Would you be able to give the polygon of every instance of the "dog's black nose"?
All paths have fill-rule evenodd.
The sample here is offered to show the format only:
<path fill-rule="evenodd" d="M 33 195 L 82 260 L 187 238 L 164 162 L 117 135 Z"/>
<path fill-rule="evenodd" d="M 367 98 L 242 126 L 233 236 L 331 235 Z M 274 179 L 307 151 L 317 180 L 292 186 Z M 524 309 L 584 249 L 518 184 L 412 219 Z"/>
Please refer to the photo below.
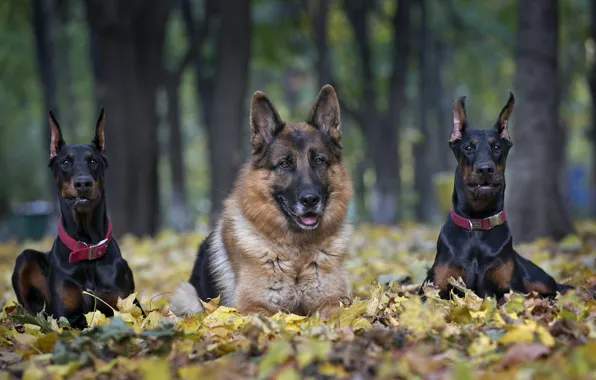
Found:
<path fill-rule="evenodd" d="M 73 179 L 74 188 L 78 191 L 81 192 L 85 192 L 91 189 L 93 184 L 93 178 L 90 176 L 80 176 Z"/>
<path fill-rule="evenodd" d="M 483 175 L 489 175 L 493 174 L 495 170 L 495 166 L 494 163 L 490 163 L 492 164 L 484 164 L 478 165 L 475 169 L 476 174 Z"/>
<path fill-rule="evenodd" d="M 299 197 L 300 203 L 306 207 L 307 207 L 311 208 L 317 206 L 320 201 L 320 197 L 317 193 L 310 191 L 305 191 L 307 192 L 302 192 Z"/>

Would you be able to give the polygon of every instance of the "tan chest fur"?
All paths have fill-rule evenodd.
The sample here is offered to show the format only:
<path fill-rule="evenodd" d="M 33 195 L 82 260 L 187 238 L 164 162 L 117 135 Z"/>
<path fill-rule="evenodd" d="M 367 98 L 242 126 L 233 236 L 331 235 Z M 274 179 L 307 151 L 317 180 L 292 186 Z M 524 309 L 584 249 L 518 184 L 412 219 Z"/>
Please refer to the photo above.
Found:
<path fill-rule="evenodd" d="M 332 298 L 338 299 L 349 294 L 349 287 L 344 262 L 348 247 L 351 228 L 346 224 L 340 226 L 338 232 L 327 238 L 319 239 L 316 244 L 292 244 L 272 240 L 258 233 L 238 210 L 230 215 L 224 223 L 222 232 L 224 240 L 236 277 L 235 297 L 239 309 L 243 311 L 267 311 L 271 313 L 280 310 L 302 314 L 312 314 Z"/>

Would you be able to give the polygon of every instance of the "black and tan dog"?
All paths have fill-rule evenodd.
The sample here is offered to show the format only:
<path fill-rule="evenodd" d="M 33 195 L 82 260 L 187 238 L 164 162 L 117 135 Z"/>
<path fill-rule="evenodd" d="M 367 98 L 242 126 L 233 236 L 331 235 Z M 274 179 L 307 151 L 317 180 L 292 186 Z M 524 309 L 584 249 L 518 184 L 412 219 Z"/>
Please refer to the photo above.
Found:
<path fill-rule="evenodd" d="M 535 264 L 519 255 L 512 247 L 512 236 L 506 220 L 504 205 L 506 159 L 513 144 L 508 129 L 509 119 L 514 107 L 514 97 L 511 92 L 508 102 L 501 112 L 493 129 L 489 130 L 478 130 L 472 129 L 466 115 L 464 97 L 457 99 L 453 106 L 454 127 L 449 143 L 459 164 L 456 170 L 452 202 L 453 206 L 438 239 L 435 262 L 429 271 L 425 284 L 431 282 L 440 289 L 440 296 L 447 298 L 451 287 L 448 282 L 449 276 L 457 279 L 460 275 L 467 287 L 475 291 L 480 297 L 493 296 L 499 298 L 511 290 L 523 293 L 534 291 L 545 296 L 554 296 L 557 292 L 567 290 L 569 286 L 560 284 Z"/>
<path fill-rule="evenodd" d="M 49 117 L 51 132 L 50 155 L 49 164 L 58 189 L 61 216 L 58 225 L 59 234 L 49 254 L 27 249 L 17 257 L 12 282 L 18 300 L 28 312 L 37 313 L 45 309 L 46 313 L 55 317 L 66 317 L 72 326 L 80 328 L 87 326 L 83 314 L 96 309 L 109 316 L 113 315 L 112 309 L 82 292 L 88 290 L 115 308 L 119 297 L 124 298 L 134 291 L 133 275 L 126 261 L 122 258 L 119 247 L 112 235 L 112 228 L 107 215 L 104 187 L 104 174 L 108 165 L 104 150 L 104 114 L 103 107 L 96 126 L 95 137 L 91 144 L 79 145 L 67 145 L 62 136 L 61 128 L 50 111 Z"/>
<path fill-rule="evenodd" d="M 262 92 L 256 92 L 252 99 L 250 117 L 253 153 L 251 157 L 241 170 L 231 194 L 225 201 L 224 210 L 216 228 L 201 245 L 189 282 L 184 282 L 171 297 L 172 311 L 178 315 L 202 311 L 200 300 L 207 300 L 221 295 L 221 304 L 236 307 L 243 313 L 261 312 L 271 314 L 281 310 L 304 315 L 320 312 L 321 318 L 328 318 L 339 309 L 341 298 L 349 295 L 349 286 L 344 263 L 352 230 L 345 220 L 351 195 L 351 180 L 342 163 L 342 155 L 339 102 L 332 86 L 325 86 L 319 93 L 306 123 L 286 124 L 268 98 Z"/>

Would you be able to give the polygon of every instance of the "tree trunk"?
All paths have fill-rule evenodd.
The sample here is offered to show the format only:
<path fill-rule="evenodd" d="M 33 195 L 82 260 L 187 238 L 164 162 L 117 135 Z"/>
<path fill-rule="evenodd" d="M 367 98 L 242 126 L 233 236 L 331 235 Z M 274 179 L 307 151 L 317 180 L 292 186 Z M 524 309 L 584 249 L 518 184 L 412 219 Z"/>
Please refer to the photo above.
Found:
<path fill-rule="evenodd" d="M 373 8 L 374 3 L 366 0 L 346 0 L 344 4 L 347 17 L 353 28 L 359 55 L 362 81 L 362 109 L 357 118 L 362 121 L 361 126 L 365 141 L 366 157 L 370 158 L 376 177 L 371 194 L 369 205 L 371 222 L 375 224 L 393 224 L 398 221 L 399 213 L 400 188 L 399 125 L 401 121 L 401 112 L 404 106 L 405 98 L 405 77 L 407 65 L 410 0 L 400 0 L 393 21 L 394 26 L 393 41 L 393 54 L 389 93 L 388 109 L 387 113 L 383 113 L 379 110 L 377 102 L 378 96 L 375 84 L 376 80 L 372 66 L 373 57 L 368 19 Z"/>
<path fill-rule="evenodd" d="M 127 130 L 135 124 L 134 112 L 136 95 L 135 64 L 133 25 L 137 2 L 120 3 L 114 0 L 105 8 L 102 0 L 88 0 L 87 17 L 91 32 L 96 43 L 94 71 L 97 102 L 106 108 L 106 124 L 105 128 L 107 156 L 110 164 L 106 176 L 106 194 L 109 206 L 108 211 L 116 233 L 120 234 L 130 232 L 129 217 L 136 209 L 130 201 L 132 189 L 128 185 L 130 167 L 126 164 L 132 147 L 137 147 L 136 143 L 131 146 Z M 108 13 L 108 9 L 116 10 Z"/>
<path fill-rule="evenodd" d="M 209 156 L 211 185 L 210 199 L 211 203 L 211 223 L 213 224 L 219 215 L 222 208 L 222 202 L 229 194 L 241 163 L 246 159 L 247 136 L 248 124 L 244 123 L 247 97 L 248 71 L 249 67 L 251 35 L 250 0 L 221 0 L 221 25 L 219 33 L 218 50 L 218 69 L 214 79 L 212 118 L 208 137 L 210 152 Z"/>
<path fill-rule="evenodd" d="M 376 178 L 375 184 L 371 193 L 370 208 L 370 221 L 377 224 L 388 223 L 394 218 L 397 208 L 395 194 L 390 195 L 382 185 L 387 183 L 387 178 L 383 178 L 383 160 L 384 152 L 382 147 L 383 141 L 381 137 L 383 120 L 377 108 L 375 81 L 372 65 L 373 54 L 371 45 L 368 19 L 373 5 L 365 0 L 358 1 L 345 1 L 345 8 L 347 16 L 352 26 L 358 48 L 358 52 L 362 81 L 362 109 L 360 117 L 367 125 L 360 125 L 364 137 L 365 155 L 370 161 L 375 170 Z M 385 138 L 386 142 L 390 143 L 390 138 Z"/>
<path fill-rule="evenodd" d="M 419 126 L 420 138 L 414 146 L 414 187 L 417 197 L 415 209 L 416 220 L 426 223 L 430 222 L 435 211 L 435 201 L 433 192 L 432 181 L 433 169 L 431 163 L 434 156 L 428 148 L 432 148 L 431 143 L 431 136 L 428 123 L 429 103 L 428 79 L 432 75 L 430 67 L 431 63 L 428 56 L 430 51 L 429 36 L 427 21 L 426 0 L 418 0 L 420 16 L 418 47 L 419 99 L 418 97 L 419 117 Z"/>
<path fill-rule="evenodd" d="M 434 110 L 434 117 L 436 124 L 435 130 L 431 132 L 433 143 L 430 152 L 434 152 L 433 159 L 435 173 L 451 170 L 449 163 L 455 161 L 447 143 L 452 126 L 449 119 L 451 102 L 449 101 L 444 88 L 444 79 L 443 68 L 446 60 L 445 55 L 445 47 L 439 36 L 434 36 L 432 44 L 433 52 L 431 62 L 431 74 L 430 81 L 433 88 L 433 92 L 431 96 Z"/>
<path fill-rule="evenodd" d="M 589 186 L 590 192 L 590 215 L 595 218 L 596 214 L 596 60 L 593 60 L 588 73 L 588 81 L 591 98 L 592 108 L 591 123 L 591 127 L 589 131 L 589 138 L 592 146 L 591 159 L 591 169 L 590 182 L 591 186 Z M 594 42 L 596 40 L 596 2 L 590 2 L 590 36 Z"/>
<path fill-rule="evenodd" d="M 132 158 L 131 168 L 137 168 L 134 172 L 134 183 L 146 184 L 142 192 L 135 189 L 133 200 L 136 204 L 136 212 L 131 220 L 132 232 L 136 235 L 148 234 L 152 235 L 157 232 L 160 225 L 160 205 L 158 173 L 158 163 L 160 152 L 158 141 L 158 134 L 159 118 L 157 114 L 156 99 L 156 93 L 159 86 L 163 84 L 164 78 L 164 47 L 166 26 L 173 3 L 160 0 L 145 0 L 138 16 L 135 33 L 137 88 L 137 99 L 138 103 L 135 140 L 141 143 L 143 154 L 135 154 Z"/>
<path fill-rule="evenodd" d="M 193 61 L 195 74 L 195 86 L 197 102 L 199 103 L 197 108 L 199 121 L 200 119 L 208 131 L 211 120 L 213 97 L 213 73 L 216 69 L 217 56 L 210 60 L 204 59 L 202 50 L 203 45 L 211 33 L 212 26 L 218 18 L 218 14 L 214 14 L 215 8 L 213 0 L 207 0 L 203 2 L 204 6 L 203 12 L 205 17 L 197 23 L 193 16 L 193 10 L 191 0 L 181 0 L 181 7 L 185 30 L 188 41 L 194 41 L 196 50 Z"/>
<path fill-rule="evenodd" d="M 180 107 L 180 75 L 174 74 L 166 83 L 168 103 L 169 147 L 169 160 L 171 176 L 171 202 L 168 215 L 170 223 L 176 231 L 181 231 L 188 230 L 190 226 L 186 186 L 186 180 L 184 160 L 184 148 L 182 138 L 183 131 L 181 126 Z"/>
<path fill-rule="evenodd" d="M 355 211 L 357 218 L 358 222 L 369 222 L 369 216 L 367 212 L 366 197 L 366 186 L 364 178 L 367 169 L 368 169 L 366 160 L 363 159 L 356 162 L 353 178 L 354 203 L 355 207 Z"/>
<path fill-rule="evenodd" d="M 104 84 L 105 80 L 102 76 L 100 57 L 100 47 L 98 31 L 99 27 L 91 22 L 90 18 L 95 17 L 91 12 L 93 8 L 90 4 L 90 0 L 86 0 L 86 15 L 88 26 L 89 53 L 91 66 L 91 70 L 93 77 L 93 84 L 94 90 L 92 95 L 95 106 L 95 109 L 99 109 L 104 105 L 105 93 Z"/>
<path fill-rule="evenodd" d="M 401 196 L 401 172 L 400 168 L 401 162 L 399 152 L 399 142 L 402 114 L 406 101 L 405 90 L 407 66 L 409 54 L 410 24 L 410 16 L 411 0 L 400 0 L 393 21 L 393 47 L 392 70 L 390 81 L 388 112 L 386 120 L 379 124 L 380 128 L 378 139 L 382 145 L 375 148 L 379 153 L 375 167 L 377 174 L 377 182 L 373 191 L 376 195 L 372 206 L 374 211 L 373 223 L 384 224 L 392 224 L 397 222 L 400 216 Z"/>
<path fill-rule="evenodd" d="M 230 109 L 230 113 L 225 116 L 227 121 L 245 116 L 238 113 L 243 112 L 248 72 L 250 28 L 249 0 L 224 1 L 208 0 L 204 1 L 203 19 L 197 23 L 193 18 L 192 6 L 190 0 L 182 0 L 183 18 L 188 39 L 195 39 L 197 52 L 194 63 L 199 118 L 206 129 L 208 140 L 210 177 L 210 201 L 211 205 L 210 224 L 214 225 L 220 213 L 223 199 L 227 196 L 239 165 L 235 156 L 241 154 L 242 150 L 230 150 L 231 154 L 227 157 L 225 151 L 217 151 L 219 146 L 228 144 L 226 150 L 245 142 L 235 140 L 243 136 L 241 122 L 237 125 L 228 125 L 224 127 L 226 134 L 237 127 L 236 133 L 228 136 L 221 130 L 217 130 L 222 122 L 215 119 L 223 112 L 226 100 L 216 99 L 216 86 L 220 85 L 218 95 L 222 96 L 222 84 L 231 89 L 234 84 L 229 81 L 224 70 L 234 69 L 234 79 L 242 77 L 241 66 L 245 65 L 246 75 L 233 91 L 231 98 L 234 103 L 241 96 L 240 109 Z M 202 54 L 203 44 L 209 40 L 216 46 L 216 53 L 208 58 Z M 223 65 L 218 65 L 223 59 L 224 50 L 228 59 L 241 59 L 247 62 L 227 62 Z M 229 7 L 239 4 L 246 14 L 234 14 Z M 239 37 L 238 44 L 247 42 L 235 52 L 232 46 L 235 35 Z M 226 13 L 225 32 L 222 12 L 225 8 Z M 240 24 L 234 26 L 235 19 L 243 19 Z M 236 91 L 243 87 L 241 95 Z M 222 172 L 218 173 L 219 168 L 223 168 Z M 230 34 L 224 38 L 224 33 Z M 222 45 L 225 39 L 225 49 Z M 217 101 L 224 102 L 217 105 Z M 230 17 L 234 18 L 231 23 Z"/>
<path fill-rule="evenodd" d="M 71 71 L 70 57 L 71 49 L 71 43 L 68 31 L 69 25 L 71 18 L 71 4 L 70 0 L 53 0 L 55 12 L 57 16 L 58 26 L 56 29 L 56 58 L 57 66 L 56 75 L 60 84 L 61 104 L 65 107 L 60 107 L 62 110 L 61 122 L 74 132 L 79 132 L 76 128 L 79 122 L 77 108 L 77 99 L 75 95 Z M 73 133 L 73 137 L 77 135 Z"/>
<path fill-rule="evenodd" d="M 53 18 L 52 11 L 51 0 L 31 0 L 31 4 L 33 13 L 33 29 L 35 40 L 36 53 L 38 70 L 42 88 L 44 107 L 42 129 L 43 127 L 42 151 L 48 152 L 50 139 L 50 129 L 47 116 L 47 112 L 51 109 L 59 117 L 57 97 L 57 87 L 54 63 L 54 50 L 52 34 L 52 24 Z M 45 171 L 44 175 L 46 176 L 45 196 L 49 199 L 54 197 L 54 191 L 55 185 L 49 171 Z"/>
<path fill-rule="evenodd" d="M 111 164 L 105 181 L 110 204 L 110 215 L 117 233 L 131 233 L 139 236 L 155 234 L 159 225 L 159 199 L 157 167 L 159 153 L 157 135 L 158 119 L 155 109 L 155 96 L 157 87 L 162 79 L 164 34 L 171 4 L 157 0 L 147 1 L 88 0 L 88 21 L 91 28 L 91 35 L 96 37 L 98 63 L 94 64 L 96 81 L 100 81 L 98 99 L 106 107 L 106 148 Z"/>
<path fill-rule="evenodd" d="M 514 135 L 514 146 L 510 160 L 512 175 L 508 212 L 510 216 L 514 238 L 519 242 L 530 241 L 539 237 L 551 237 L 558 240 L 573 231 L 570 215 L 565 205 L 559 174 L 563 164 L 565 146 L 559 142 L 560 137 L 558 131 L 559 113 L 558 109 L 559 103 L 557 71 L 558 4 L 557 0 L 518 0 L 518 23 L 516 57 L 516 72 L 517 108 Z"/>
<path fill-rule="evenodd" d="M 197 37 L 195 33 L 194 21 L 192 17 L 192 10 L 189 0 L 180 1 L 180 8 L 183 18 L 190 20 L 190 25 L 187 25 L 187 36 L 188 50 L 176 65 L 170 69 L 164 68 L 164 81 L 168 104 L 167 111 L 167 123 L 169 128 L 168 151 L 171 180 L 171 191 L 170 204 L 168 210 L 169 225 L 179 232 L 189 230 L 193 225 L 190 217 L 186 185 L 186 176 L 184 160 L 184 150 L 180 100 L 181 96 L 180 89 L 182 77 L 189 64 L 196 60 L 198 54 Z"/>
<path fill-rule="evenodd" d="M 318 85 L 317 90 L 321 88 L 325 85 L 331 83 L 328 41 L 328 13 L 330 6 L 330 0 L 319 0 L 316 14 L 313 21 L 315 32 L 315 41 L 317 53 L 316 71 L 317 73 Z"/>
<path fill-rule="evenodd" d="M 283 80 L 282 85 L 285 103 L 288 109 L 288 117 L 293 119 L 295 111 L 298 107 L 299 101 L 299 95 L 300 87 L 297 81 L 301 74 L 295 69 L 289 68 L 283 75 Z"/>

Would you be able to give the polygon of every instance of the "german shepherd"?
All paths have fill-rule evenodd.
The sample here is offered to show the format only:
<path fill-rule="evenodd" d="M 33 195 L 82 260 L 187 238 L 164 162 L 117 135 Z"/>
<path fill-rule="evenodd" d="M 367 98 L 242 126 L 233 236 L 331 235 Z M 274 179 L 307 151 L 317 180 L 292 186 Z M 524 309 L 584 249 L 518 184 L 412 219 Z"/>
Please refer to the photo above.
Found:
<path fill-rule="evenodd" d="M 344 262 L 352 231 L 346 220 L 348 205 L 352 195 L 351 180 L 342 160 L 340 112 L 338 98 L 333 88 L 328 85 L 323 87 L 316 99 L 307 122 L 291 124 L 284 122 L 267 96 L 258 90 L 252 97 L 250 116 L 252 155 L 240 171 L 231 194 L 224 202 L 223 211 L 215 229 L 200 246 L 190 280 L 181 284 L 171 297 L 171 310 L 178 315 L 203 311 L 200 300 L 208 300 L 221 296 L 220 304 L 237 308 L 243 313 L 263 313 L 268 315 L 283 311 L 304 315 L 318 313 L 323 320 L 333 315 L 339 308 L 341 298 L 349 295 L 349 284 Z"/>

